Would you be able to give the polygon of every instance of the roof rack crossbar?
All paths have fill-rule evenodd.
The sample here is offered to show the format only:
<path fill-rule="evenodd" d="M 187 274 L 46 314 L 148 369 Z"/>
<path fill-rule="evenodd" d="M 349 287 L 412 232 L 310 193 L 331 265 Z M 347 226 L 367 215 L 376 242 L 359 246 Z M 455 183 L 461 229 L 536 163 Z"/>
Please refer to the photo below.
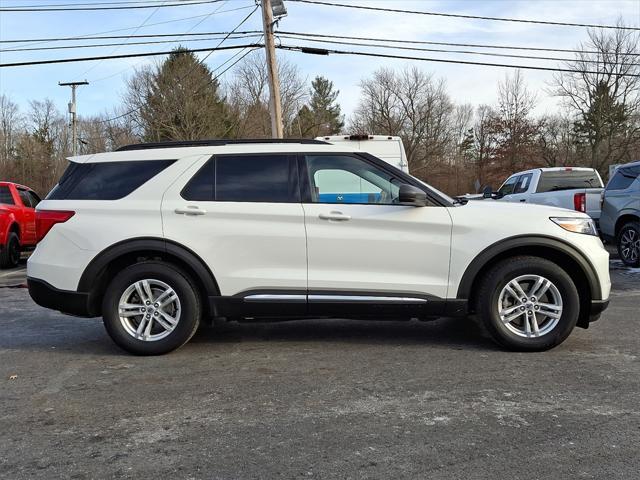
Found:
<path fill-rule="evenodd" d="M 241 144 L 258 144 L 262 143 L 273 144 L 328 144 L 328 142 L 311 139 L 214 139 L 210 140 L 177 141 L 155 142 L 132 144 L 120 147 L 115 151 L 126 151 L 166 148 L 200 147 L 205 146 L 219 146 Z"/>

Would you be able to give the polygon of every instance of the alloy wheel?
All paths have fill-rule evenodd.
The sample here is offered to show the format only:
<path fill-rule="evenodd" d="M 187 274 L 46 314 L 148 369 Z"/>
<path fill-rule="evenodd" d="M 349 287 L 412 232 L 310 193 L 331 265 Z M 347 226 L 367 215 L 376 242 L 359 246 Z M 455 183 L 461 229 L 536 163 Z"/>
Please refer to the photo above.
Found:
<path fill-rule="evenodd" d="M 562 297 L 557 287 L 549 280 L 543 276 L 530 274 L 519 276 L 508 282 L 501 290 L 498 301 L 498 314 L 504 326 L 511 332 L 519 336 L 529 338 L 542 336 L 552 331 L 558 324 L 562 315 L 563 307 Z"/>
<path fill-rule="evenodd" d="M 634 228 L 627 228 L 621 233 L 620 240 L 620 253 L 625 261 L 629 263 L 633 263 L 637 262 L 640 256 L 640 236 Z"/>
<path fill-rule="evenodd" d="M 173 332 L 179 322 L 182 310 L 180 300 L 176 292 L 166 283 L 156 279 L 143 279 L 131 284 L 124 292 L 119 300 L 118 315 L 121 323 L 127 333 L 137 339 L 145 341 L 155 341 L 163 339 Z"/>

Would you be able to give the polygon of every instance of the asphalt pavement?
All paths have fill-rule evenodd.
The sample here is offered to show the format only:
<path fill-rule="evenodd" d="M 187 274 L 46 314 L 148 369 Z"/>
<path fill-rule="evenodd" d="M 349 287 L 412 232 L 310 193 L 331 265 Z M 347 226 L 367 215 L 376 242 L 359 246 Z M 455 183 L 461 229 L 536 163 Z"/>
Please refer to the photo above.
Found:
<path fill-rule="evenodd" d="M 576 329 L 565 343 L 549 352 L 523 354 L 503 351 L 482 335 L 471 321 L 446 319 L 430 322 L 301 321 L 272 324 L 230 324 L 200 330 L 191 342 L 177 352 L 161 357 L 140 358 L 123 353 L 108 338 L 99 319 L 80 319 L 45 310 L 32 303 L 25 288 L 0 288 L 0 479 L 102 478 L 259 479 L 283 478 L 460 479 L 637 479 L 640 465 L 640 269 L 632 270 L 612 261 L 614 289 L 609 310 L 587 330 Z"/>

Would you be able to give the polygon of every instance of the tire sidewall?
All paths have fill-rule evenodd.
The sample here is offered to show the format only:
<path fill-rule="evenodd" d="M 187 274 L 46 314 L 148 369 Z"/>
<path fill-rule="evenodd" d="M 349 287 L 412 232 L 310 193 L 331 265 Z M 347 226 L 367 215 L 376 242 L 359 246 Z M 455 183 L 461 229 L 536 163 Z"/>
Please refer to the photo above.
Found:
<path fill-rule="evenodd" d="M 16 233 L 12 231 L 9 233 L 5 247 L 5 251 L 2 252 L 3 256 L 2 261 L 2 267 L 9 268 L 13 268 L 19 265 L 20 259 L 20 244 L 19 239 Z M 15 249 L 17 252 L 17 259 L 12 258 L 12 251 Z"/>
<path fill-rule="evenodd" d="M 624 225 L 620 231 L 618 235 L 617 244 L 617 249 L 620 260 L 627 266 L 636 267 L 640 266 L 640 254 L 636 261 L 632 262 L 624 258 L 622 251 L 622 247 L 621 243 L 624 232 L 628 230 L 634 230 L 637 236 L 640 236 L 640 223 L 632 222 Z"/>
<path fill-rule="evenodd" d="M 558 266 L 544 259 L 537 259 L 524 262 L 520 265 L 506 264 L 495 271 L 494 284 L 489 295 L 489 301 L 483 307 L 487 327 L 492 335 L 503 345 L 511 349 L 527 351 L 536 351 L 549 349 L 563 342 L 568 336 L 576 325 L 580 309 L 579 295 L 573 282 L 567 273 Z M 501 320 L 498 311 L 498 303 L 500 294 L 505 285 L 512 280 L 523 275 L 539 275 L 548 279 L 557 287 L 563 301 L 563 310 L 560 320 L 554 329 L 541 337 L 533 337 L 529 338 L 521 337 L 507 329 Z"/>
<path fill-rule="evenodd" d="M 127 267 L 114 277 L 107 287 L 102 303 L 103 320 L 106 330 L 115 343 L 126 351 L 138 355 L 155 355 L 167 353 L 180 347 L 190 339 L 200 322 L 200 311 L 199 300 L 195 289 L 184 273 L 172 265 L 158 262 L 147 262 Z M 168 336 L 160 340 L 152 341 L 145 341 L 134 338 L 124 329 L 119 318 L 119 300 L 126 289 L 135 282 L 144 279 L 157 279 L 167 284 L 177 293 L 181 306 L 181 315 L 177 326 Z"/>

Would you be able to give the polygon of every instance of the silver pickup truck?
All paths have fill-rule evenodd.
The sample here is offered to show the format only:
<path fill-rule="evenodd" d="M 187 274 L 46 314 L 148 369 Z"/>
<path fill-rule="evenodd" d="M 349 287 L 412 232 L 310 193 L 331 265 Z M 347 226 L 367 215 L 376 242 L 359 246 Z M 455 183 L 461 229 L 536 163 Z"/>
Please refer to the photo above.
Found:
<path fill-rule="evenodd" d="M 600 202 L 603 189 L 603 183 L 599 174 L 595 169 L 580 167 L 553 167 L 549 168 L 540 168 L 519 172 L 512 175 L 504 182 L 498 191 L 499 201 L 530 203 L 547 205 L 574 210 L 586 213 L 597 222 L 600 218 L 601 206 Z"/>

